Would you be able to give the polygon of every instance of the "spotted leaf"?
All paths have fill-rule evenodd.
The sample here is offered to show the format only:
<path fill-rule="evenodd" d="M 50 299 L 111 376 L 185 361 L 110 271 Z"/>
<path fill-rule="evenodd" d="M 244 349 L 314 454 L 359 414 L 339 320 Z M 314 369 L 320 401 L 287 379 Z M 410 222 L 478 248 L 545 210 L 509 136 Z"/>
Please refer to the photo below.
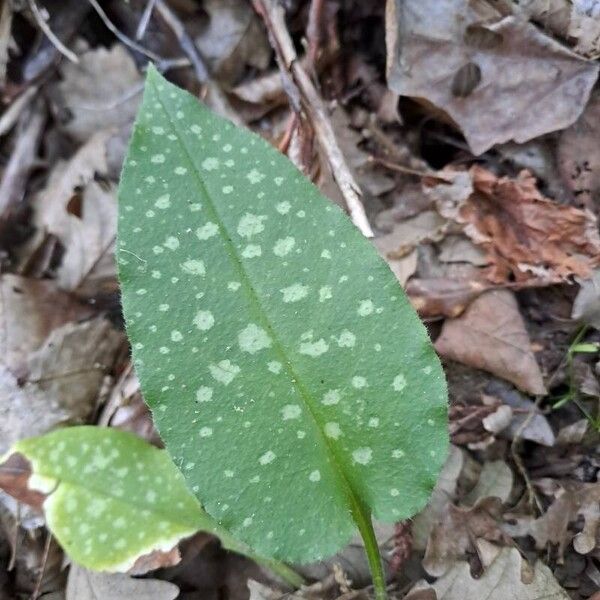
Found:
<path fill-rule="evenodd" d="M 119 264 L 125 318 L 144 395 L 171 456 L 209 513 L 231 532 L 265 555 L 296 561 L 311 561 L 336 552 L 372 514 L 380 520 L 393 521 L 409 517 L 426 504 L 447 451 L 446 392 L 441 368 L 425 331 L 389 269 L 342 211 L 325 199 L 288 160 L 259 137 L 214 115 L 193 97 L 175 87 L 150 68 L 120 187 Z"/>
<path fill-rule="evenodd" d="M 217 523 L 203 511 L 198 501 L 187 489 L 182 476 L 165 452 L 153 447 L 134 435 L 110 428 L 88 427 L 73 427 L 59 430 L 43 436 L 23 440 L 14 445 L 11 452 L 22 454 L 31 464 L 32 473 L 28 482 L 28 487 L 47 495 L 43 505 L 48 526 L 61 545 L 74 561 L 90 569 L 123 572 L 131 568 L 140 557 L 155 551 L 169 551 L 179 540 L 200 530 L 221 532 Z"/>

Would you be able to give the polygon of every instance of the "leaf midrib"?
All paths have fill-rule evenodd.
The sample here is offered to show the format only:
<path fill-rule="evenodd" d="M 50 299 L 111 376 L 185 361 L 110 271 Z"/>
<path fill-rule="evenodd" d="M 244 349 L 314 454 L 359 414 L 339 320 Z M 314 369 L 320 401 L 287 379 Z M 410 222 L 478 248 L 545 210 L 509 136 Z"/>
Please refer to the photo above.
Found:
<path fill-rule="evenodd" d="M 159 89 L 154 80 L 148 80 L 154 88 L 155 93 L 162 108 L 192 169 L 201 194 L 206 200 L 206 204 L 218 226 L 219 232 L 231 260 L 242 281 L 242 286 L 250 298 L 250 302 L 254 305 L 258 317 L 271 336 L 275 352 L 279 354 L 289 377 L 301 396 L 303 403 L 319 434 L 324 447 L 328 450 L 337 474 L 350 506 L 349 507 L 354 518 L 358 520 L 370 521 L 370 517 L 366 515 L 364 507 L 349 481 L 343 468 L 343 463 L 328 440 L 314 412 L 311 402 L 312 397 L 302 383 L 292 364 L 269 319 L 253 286 L 249 276 L 228 233 L 227 229 L 214 203 L 206 185 L 195 163 L 182 135 L 163 100 Z"/>

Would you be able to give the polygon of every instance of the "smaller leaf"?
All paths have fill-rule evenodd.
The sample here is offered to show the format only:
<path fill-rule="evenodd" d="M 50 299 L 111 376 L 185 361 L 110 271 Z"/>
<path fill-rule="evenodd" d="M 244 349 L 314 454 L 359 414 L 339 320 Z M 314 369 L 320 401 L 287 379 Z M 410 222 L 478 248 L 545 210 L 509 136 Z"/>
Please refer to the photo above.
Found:
<path fill-rule="evenodd" d="M 138 558 L 155 551 L 168 551 L 180 540 L 200 530 L 213 531 L 219 527 L 204 511 L 193 495 L 189 493 L 181 475 L 166 453 L 150 445 L 133 435 L 114 429 L 83 426 L 58 430 L 46 435 L 17 442 L 11 450 L 26 457 L 33 467 L 28 486 L 47 495 L 43 505 L 48 526 L 61 545 L 74 561 L 93 570 L 124 572 L 132 568 Z"/>

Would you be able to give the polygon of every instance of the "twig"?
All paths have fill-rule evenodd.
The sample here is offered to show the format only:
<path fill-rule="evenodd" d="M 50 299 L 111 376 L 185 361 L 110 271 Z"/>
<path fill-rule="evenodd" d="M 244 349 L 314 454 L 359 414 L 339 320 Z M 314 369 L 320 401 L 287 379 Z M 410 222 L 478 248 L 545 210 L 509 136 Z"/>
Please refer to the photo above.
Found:
<path fill-rule="evenodd" d="M 20 118 L 20 129 L 15 133 L 16 140 L 14 148 L 8 163 L 5 168 L 0 186 L 0 237 L 4 228 L 12 213 L 15 205 L 22 199 L 25 184 L 29 171 L 35 161 L 38 146 L 46 119 L 45 108 L 40 101 L 34 103 L 27 112 L 23 113 Z"/>
<path fill-rule="evenodd" d="M 156 0 L 155 4 L 157 11 L 176 37 L 183 51 L 192 64 L 197 77 L 200 83 L 205 83 L 210 78 L 208 70 L 194 42 L 185 29 L 183 24 L 171 8 L 165 4 L 162 0 Z"/>
<path fill-rule="evenodd" d="M 361 191 L 346 162 L 337 140 L 323 100 L 312 81 L 299 61 L 290 36 L 285 23 L 283 8 L 271 0 L 253 0 L 254 8 L 263 20 L 268 31 L 271 43 L 277 55 L 278 63 L 283 75 L 292 79 L 301 96 L 303 106 L 309 117 L 320 144 L 327 158 L 334 178 L 344 198 L 353 222 L 365 237 L 372 238 L 374 234 L 366 215 L 361 199 Z"/>
<path fill-rule="evenodd" d="M 78 56 L 65 46 L 52 31 L 46 22 L 39 8 L 34 0 L 29 0 L 29 6 L 37 24 L 41 30 L 46 36 L 48 39 L 60 53 L 73 63 L 78 64 L 79 62 Z"/>
<path fill-rule="evenodd" d="M 137 41 L 140 41 L 144 36 L 154 8 L 157 0 L 148 0 L 145 8 L 137 28 L 135 37 Z"/>
<path fill-rule="evenodd" d="M 104 10 L 96 0 L 88 0 L 88 1 L 97 13 L 107 28 L 124 44 L 146 56 L 155 62 L 159 62 L 164 59 L 150 50 L 142 46 L 130 38 L 116 27 L 109 18 Z"/>
<path fill-rule="evenodd" d="M 522 439 L 522 434 L 529 425 L 539 409 L 539 405 L 543 396 L 539 396 L 536 401 L 535 406 L 532 407 L 527 417 L 519 427 L 515 433 L 514 437 L 511 444 L 511 455 L 525 483 L 529 497 L 529 503 L 536 506 L 541 515 L 543 512 L 543 507 L 534 489 L 526 469 L 518 452 L 518 447 Z"/>
<path fill-rule="evenodd" d="M 13 101 L 0 118 L 0 137 L 8 133 L 18 119 L 21 113 L 26 107 L 30 101 L 36 94 L 38 90 L 38 86 L 32 85 Z"/>
<path fill-rule="evenodd" d="M 37 579 L 36 584 L 31 596 L 31 600 L 36 600 L 39 598 L 40 594 L 47 563 L 49 555 L 50 547 L 52 539 L 52 534 L 47 530 L 46 542 L 45 542 L 40 573 Z"/>
<path fill-rule="evenodd" d="M 243 121 L 238 114 L 232 107 L 227 97 L 223 92 L 219 85 L 214 81 L 208 68 L 196 45 L 187 32 L 183 24 L 174 11 L 162 0 L 156 0 L 155 6 L 158 13 L 176 37 L 180 45 L 182 50 L 189 59 L 194 69 L 196 76 L 200 83 L 205 85 L 209 98 L 214 109 L 237 125 L 243 125 Z"/>
<path fill-rule="evenodd" d="M 322 20 L 323 16 L 324 0 L 312 0 L 310 6 L 306 34 L 308 45 L 307 55 L 310 62 L 311 70 L 315 68 L 317 62 L 318 54 L 322 38 Z"/>
<path fill-rule="evenodd" d="M 8 60 L 8 49 L 11 42 L 11 31 L 13 12 L 12 2 L 5 1 L 1 9 L 0 18 L 0 86 L 4 87 L 6 80 L 6 72 Z"/>

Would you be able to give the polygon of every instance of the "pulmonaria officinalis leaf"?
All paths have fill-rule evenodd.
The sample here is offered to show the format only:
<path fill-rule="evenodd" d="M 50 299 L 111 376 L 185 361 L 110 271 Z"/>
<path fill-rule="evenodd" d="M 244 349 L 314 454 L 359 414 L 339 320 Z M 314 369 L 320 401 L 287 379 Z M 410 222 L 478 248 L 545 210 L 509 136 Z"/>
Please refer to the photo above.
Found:
<path fill-rule="evenodd" d="M 445 458 L 448 445 L 446 391 L 442 370 L 426 333 L 391 272 L 342 211 L 328 201 L 283 155 L 257 136 L 213 114 L 189 94 L 168 83 L 151 67 L 121 180 L 119 196 L 119 270 L 127 328 L 142 389 L 168 451 L 209 514 L 261 554 L 298 562 L 317 560 L 338 550 L 359 526 L 362 535 L 373 538 L 370 517 L 394 522 L 412 515 L 425 505 Z"/>

